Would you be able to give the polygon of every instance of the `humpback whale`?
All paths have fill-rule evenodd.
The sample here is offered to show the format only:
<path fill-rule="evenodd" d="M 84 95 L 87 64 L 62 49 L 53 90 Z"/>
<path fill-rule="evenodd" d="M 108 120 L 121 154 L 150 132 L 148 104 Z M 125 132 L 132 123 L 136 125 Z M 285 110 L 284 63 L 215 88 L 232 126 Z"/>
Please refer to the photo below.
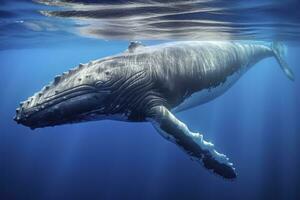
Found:
<path fill-rule="evenodd" d="M 207 169 L 227 179 L 234 179 L 237 175 L 234 167 L 225 154 L 219 153 L 211 142 L 204 140 L 203 134 L 190 130 L 187 125 L 176 117 L 176 113 L 189 109 L 207 102 L 221 95 L 227 90 L 249 69 L 259 61 L 268 57 L 275 57 L 283 71 L 289 79 L 294 80 L 294 75 L 283 58 L 283 44 L 276 42 L 271 43 L 234 41 L 184 41 L 182 42 L 173 42 L 150 46 L 146 46 L 138 42 L 131 42 L 127 50 L 119 54 L 82 64 L 60 75 L 56 76 L 52 82 L 27 100 L 20 103 L 20 107 L 16 111 L 15 121 L 33 129 L 64 124 L 107 119 L 135 122 L 151 122 L 157 131 L 166 139 L 177 145 L 193 159 L 199 161 Z"/>

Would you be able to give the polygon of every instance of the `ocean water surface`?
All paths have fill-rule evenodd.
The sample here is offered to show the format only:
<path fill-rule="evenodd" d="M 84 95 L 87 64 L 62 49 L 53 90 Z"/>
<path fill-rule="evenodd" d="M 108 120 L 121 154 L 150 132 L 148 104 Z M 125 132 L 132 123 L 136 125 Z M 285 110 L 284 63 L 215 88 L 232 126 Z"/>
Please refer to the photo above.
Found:
<path fill-rule="evenodd" d="M 289 199 L 294 200 L 300 199 L 300 134 L 300 70 L 299 66 L 300 42 L 300 15 L 298 11 L 300 4 L 292 0 L 273 1 L 205 0 L 170 1 L 154 0 L 118 0 L 114 1 L 80 0 L 1 0 L 0 11 L 0 142 L 0 200 L 93 199 L 109 200 L 128 199 L 143 199 L 147 200 L 166 199 Z M 228 91 L 222 96 L 206 104 L 177 114 L 178 118 L 189 125 L 190 129 L 202 132 L 206 140 L 212 141 L 218 150 L 225 153 L 235 165 L 238 175 L 235 181 L 227 181 L 210 173 L 197 163 L 190 160 L 187 155 L 177 147 L 161 137 L 150 123 L 131 123 L 112 121 L 101 121 L 59 126 L 33 130 L 15 123 L 13 118 L 20 101 L 30 96 L 52 80 L 55 75 L 60 74 L 81 63 L 126 51 L 130 40 L 139 40 L 146 45 L 150 45 L 179 40 L 242 40 L 281 41 L 287 45 L 286 61 L 295 73 L 295 81 L 291 82 L 284 75 L 274 58 L 267 58 L 258 63 L 248 72 Z"/>

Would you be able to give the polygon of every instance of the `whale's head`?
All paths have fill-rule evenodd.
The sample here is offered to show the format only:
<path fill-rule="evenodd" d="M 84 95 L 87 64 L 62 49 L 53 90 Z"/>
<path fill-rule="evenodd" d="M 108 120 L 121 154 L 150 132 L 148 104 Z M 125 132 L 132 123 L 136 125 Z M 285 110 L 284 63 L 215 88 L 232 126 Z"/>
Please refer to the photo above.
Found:
<path fill-rule="evenodd" d="M 36 128 L 87 121 L 97 120 L 109 117 L 113 109 L 112 100 L 119 83 L 121 81 L 120 74 L 126 73 L 119 62 L 109 59 L 105 60 L 100 60 L 91 62 L 87 64 L 81 64 L 77 67 L 59 76 L 55 77 L 54 81 L 45 87 L 39 92 L 35 94 L 27 100 L 20 103 L 20 107 L 16 111 L 15 121 L 33 129 Z"/>

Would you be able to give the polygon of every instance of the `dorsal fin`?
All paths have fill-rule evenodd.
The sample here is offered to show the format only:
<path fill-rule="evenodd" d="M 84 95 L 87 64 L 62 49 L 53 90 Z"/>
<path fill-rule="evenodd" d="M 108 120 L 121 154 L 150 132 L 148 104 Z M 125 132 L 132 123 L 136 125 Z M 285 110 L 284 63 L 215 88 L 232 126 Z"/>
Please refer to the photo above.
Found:
<path fill-rule="evenodd" d="M 132 53 L 135 52 L 138 48 L 146 46 L 144 45 L 139 41 L 131 41 L 128 47 L 128 52 Z"/>

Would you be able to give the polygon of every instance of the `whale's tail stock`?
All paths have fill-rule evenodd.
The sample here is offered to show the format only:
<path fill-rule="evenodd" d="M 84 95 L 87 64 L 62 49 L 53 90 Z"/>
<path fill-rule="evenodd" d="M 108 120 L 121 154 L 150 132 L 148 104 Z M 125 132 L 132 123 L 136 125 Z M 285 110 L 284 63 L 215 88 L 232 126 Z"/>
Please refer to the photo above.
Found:
<path fill-rule="evenodd" d="M 287 63 L 284 59 L 285 53 L 285 46 L 280 42 L 274 41 L 271 46 L 272 49 L 275 57 L 281 68 L 285 74 L 290 80 L 294 81 L 294 74 L 292 70 L 290 68 Z"/>

